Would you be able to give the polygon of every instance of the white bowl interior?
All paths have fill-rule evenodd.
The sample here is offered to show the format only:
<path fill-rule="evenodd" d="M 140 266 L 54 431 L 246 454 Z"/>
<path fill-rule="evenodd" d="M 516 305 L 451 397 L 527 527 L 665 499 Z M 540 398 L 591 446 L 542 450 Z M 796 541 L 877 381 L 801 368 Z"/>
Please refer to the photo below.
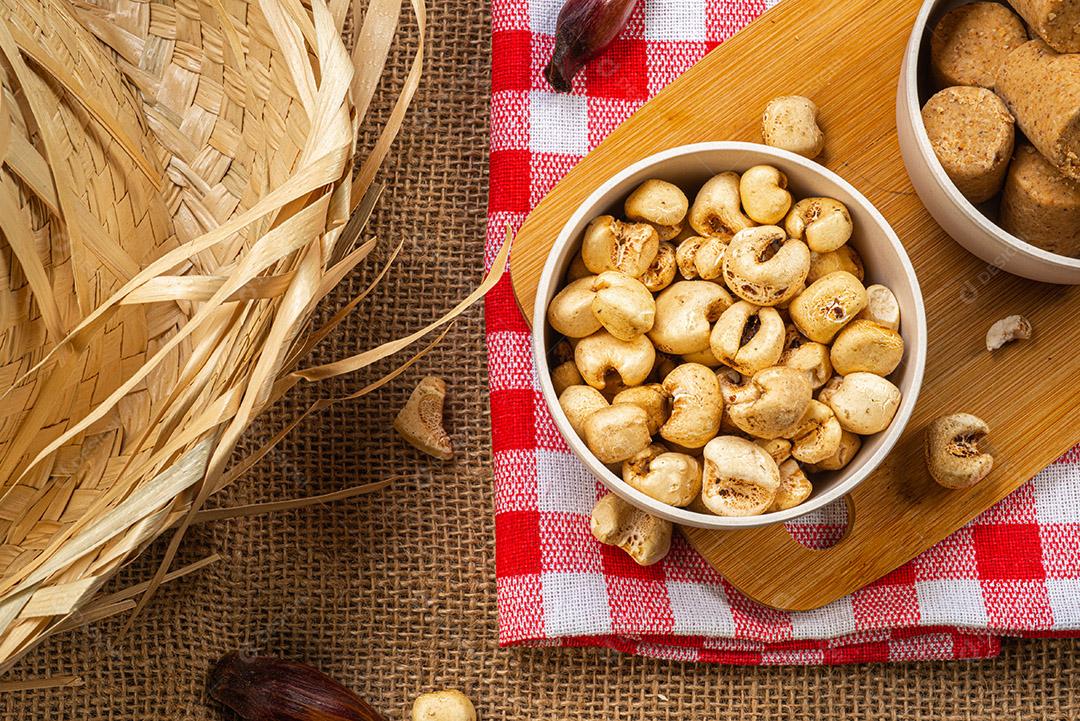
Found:
<path fill-rule="evenodd" d="M 901 435 L 915 405 L 925 366 L 926 320 L 916 275 L 898 238 L 878 211 L 853 187 L 822 166 L 785 151 L 751 143 L 717 142 L 677 147 L 638 162 L 609 180 L 583 203 L 567 223 L 556 240 L 541 277 L 534 316 L 534 348 L 543 394 L 562 434 L 574 452 L 609 489 L 643 509 L 677 523 L 706 528 L 740 528 L 784 522 L 813 511 L 846 494 L 878 466 Z M 894 421 L 886 431 L 866 439 L 856 458 L 842 471 L 814 476 L 814 494 L 801 505 L 789 510 L 745 518 L 719 517 L 664 505 L 632 488 L 598 461 L 575 434 L 560 407 L 551 382 L 546 352 L 559 338 L 546 324 L 545 309 L 561 286 L 561 279 L 580 247 L 585 228 L 594 217 L 607 213 L 622 217 L 622 201 L 642 181 L 655 177 L 680 185 L 692 200 L 698 188 L 710 177 L 726 170 L 741 172 L 757 164 L 771 164 L 786 174 L 795 198 L 824 195 L 838 199 L 849 208 L 855 228 L 851 243 L 863 258 L 867 271 L 866 284 L 881 283 L 892 289 L 902 310 L 901 332 L 906 344 L 905 357 L 891 378 L 903 392 L 903 399 Z"/>
<path fill-rule="evenodd" d="M 929 38 L 939 19 L 950 10 L 974 0 L 927 0 L 916 19 L 905 55 L 898 94 L 898 120 L 901 149 L 913 183 L 927 208 L 950 235 L 970 251 L 992 264 L 1014 273 L 1036 280 L 1058 283 L 1080 283 L 1080 259 L 1052 253 L 1029 243 L 1007 232 L 997 225 L 999 205 L 998 198 L 976 205 L 965 199 L 948 177 L 933 151 L 922 121 L 921 108 L 936 91 L 931 75 L 930 45 Z M 911 134 L 916 148 L 909 148 Z M 1017 144 L 1023 140 L 1018 128 Z"/>

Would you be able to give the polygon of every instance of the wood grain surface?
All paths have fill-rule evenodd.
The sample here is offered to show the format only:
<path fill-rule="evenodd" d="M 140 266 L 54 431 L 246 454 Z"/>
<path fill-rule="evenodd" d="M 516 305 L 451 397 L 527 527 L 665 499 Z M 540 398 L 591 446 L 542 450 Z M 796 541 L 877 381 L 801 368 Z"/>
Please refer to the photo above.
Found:
<path fill-rule="evenodd" d="M 700 61 L 628 120 L 574 168 L 532 212 L 516 238 L 511 269 L 515 292 L 527 318 L 531 318 L 536 284 L 552 242 L 567 219 L 592 190 L 628 164 L 668 147 L 709 140 L 759 141 L 760 111 L 772 96 L 806 94 L 819 104 L 828 147 L 820 161 L 847 179 L 879 208 L 903 241 L 920 279 L 928 314 L 928 363 L 925 383 L 910 426 L 887 461 L 849 496 L 849 530 L 842 541 L 828 550 L 811 550 L 796 543 L 782 526 L 730 532 L 683 528 L 692 545 L 731 583 L 753 599 L 776 608 L 795 610 L 819 608 L 885 575 L 968 522 L 1067 451 L 1080 435 L 1080 382 L 1076 352 L 1080 347 L 1080 290 L 1022 280 L 986 265 L 953 242 L 926 212 L 910 184 L 899 152 L 895 123 L 895 94 L 904 46 L 920 4 L 917 0 L 828 2 L 817 0 L 786 0 Z M 996 468 L 980 486 L 962 491 L 946 491 L 932 483 L 922 463 L 922 431 L 933 417 L 955 411 L 973 412 L 989 422 Z M 1026 314 L 1035 327 L 1034 338 L 990 354 L 985 350 L 984 333 L 995 320 L 1014 313 Z"/>

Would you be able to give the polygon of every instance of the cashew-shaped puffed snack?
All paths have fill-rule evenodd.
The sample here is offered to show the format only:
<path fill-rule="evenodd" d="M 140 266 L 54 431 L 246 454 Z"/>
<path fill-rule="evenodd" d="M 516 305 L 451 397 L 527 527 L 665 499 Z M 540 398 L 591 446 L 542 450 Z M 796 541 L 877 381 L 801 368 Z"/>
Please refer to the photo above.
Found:
<path fill-rule="evenodd" d="M 585 421 L 596 411 L 606 408 L 610 405 L 606 398 L 596 389 L 587 385 L 574 385 L 565 389 L 559 396 L 559 403 L 571 426 L 577 435 L 583 437 Z"/>
<path fill-rule="evenodd" d="M 592 287 L 597 276 L 590 275 L 571 282 L 554 296 L 549 305 L 547 315 L 549 324 L 557 332 L 569 338 L 582 338 L 592 334 L 601 328 L 601 321 L 593 314 L 592 305 L 595 294 Z"/>
<path fill-rule="evenodd" d="M 727 250 L 728 239 L 717 237 L 708 237 L 694 236 L 681 241 L 676 250 L 676 264 L 681 276 L 688 280 L 699 278 L 706 280 L 712 280 L 720 277 L 723 269 L 723 263 Z"/>
<path fill-rule="evenodd" d="M 425 693 L 416 698 L 413 704 L 411 714 L 411 721 L 476 721 L 477 717 L 475 709 L 471 701 L 460 690 L 444 690 L 436 692 Z"/>
<path fill-rule="evenodd" d="M 621 341 L 605 330 L 600 330 L 595 333 L 579 340 L 575 348 L 575 362 L 586 383 L 595 388 L 603 390 L 609 386 L 608 372 L 615 372 L 626 386 L 638 385 L 645 381 L 653 367 L 655 359 L 655 348 L 647 337 L 641 336 L 631 341 Z"/>
<path fill-rule="evenodd" d="M 718 381 L 723 405 L 719 434 L 730 435 L 744 432 L 733 423 L 728 412 L 731 404 L 734 403 L 748 379 L 743 377 L 738 371 L 725 366 L 716 370 L 715 374 Z"/>
<path fill-rule="evenodd" d="M 800 332 L 813 341 L 825 344 L 831 343 L 836 334 L 867 306 L 867 293 L 861 282 L 853 275 L 844 271 L 837 271 L 815 281 L 794 299 L 789 307 L 791 318 Z"/>
<path fill-rule="evenodd" d="M 591 302 L 591 310 L 596 319 L 610 334 L 623 341 L 632 341 L 643 335 L 652 328 L 655 317 L 655 302 L 652 294 L 644 284 L 638 280 L 618 271 L 606 271 L 596 276 L 591 287 L 593 294 Z"/>
<path fill-rule="evenodd" d="M 701 466 L 696 459 L 684 453 L 670 452 L 664 445 L 653 444 L 623 463 L 622 470 L 623 480 L 629 485 L 656 500 L 677 507 L 685 507 L 695 500 L 700 493 L 702 478 Z"/>
<path fill-rule="evenodd" d="M 427 376 L 420 381 L 393 422 L 393 427 L 409 444 L 426 454 L 442 460 L 450 460 L 453 456 L 453 448 L 451 440 L 443 427 L 443 411 L 446 393 L 446 383 L 441 377 Z"/>
<path fill-rule="evenodd" d="M 636 188 L 626 199 L 624 206 L 626 216 L 629 220 L 648 223 L 655 227 L 661 240 L 670 240 L 678 236 L 682 229 L 689 205 L 687 197 L 679 187 L 671 183 L 657 179 L 648 179 Z"/>
<path fill-rule="evenodd" d="M 901 392 L 892 382 L 878 375 L 865 372 L 857 372 L 842 377 L 836 376 L 825 385 L 818 394 L 818 399 L 830 407 L 844 429 L 860 435 L 871 435 L 885 430 L 891 422 L 901 402 Z"/>
<path fill-rule="evenodd" d="M 657 293 L 668 287 L 674 281 L 678 271 L 675 246 L 668 242 L 661 242 L 656 256 L 652 263 L 642 276 L 640 280 L 650 292 Z"/>
<path fill-rule="evenodd" d="M 698 352 L 709 347 L 709 338 L 712 325 L 733 301 L 729 293 L 717 283 L 706 281 L 677 281 L 656 296 L 656 315 L 653 327 L 648 336 L 657 350 L 676 355 Z"/>
<path fill-rule="evenodd" d="M 855 319 L 841 330 L 833 342 L 830 353 L 830 360 L 836 373 L 844 376 L 857 372 L 868 372 L 887 377 L 893 372 L 902 360 L 904 352 L 904 340 L 897 331 L 886 328 L 868 320 Z"/>
<path fill-rule="evenodd" d="M 660 430 L 660 435 L 666 440 L 685 448 L 692 449 L 700 448 L 716 435 L 719 429 L 723 410 L 723 401 L 718 380 L 713 371 L 701 364 L 687 363 L 677 367 L 663 380 L 663 387 L 672 399 L 671 414 Z"/>
<path fill-rule="evenodd" d="M 720 436 L 711 440 L 705 447 L 703 455 L 704 465 L 701 500 L 711 512 L 721 516 L 751 516 L 763 513 L 772 505 L 780 486 L 780 473 L 777 464 L 765 450 L 753 442 L 736 436 Z"/>
<path fill-rule="evenodd" d="M 573 360 L 567 360 L 554 367 L 551 372 L 551 379 L 555 392 L 559 397 L 568 387 L 584 384 L 584 381 Z"/>
<path fill-rule="evenodd" d="M 723 312 L 714 326 L 710 336 L 710 347 L 713 355 L 722 362 L 744 375 L 752 375 L 758 371 L 777 364 L 783 351 L 785 339 L 785 325 L 779 313 L 772 307 L 755 305 L 746 301 L 738 301 Z"/>
<path fill-rule="evenodd" d="M 789 346 L 780 357 L 779 364 L 806 372 L 809 382 L 814 390 L 822 387 L 833 375 L 833 369 L 830 357 L 830 350 L 828 346 L 810 341 Z"/>
<path fill-rule="evenodd" d="M 665 353 L 657 351 L 653 370 L 650 376 L 651 379 L 660 382 L 680 364 L 676 359 Z"/>
<path fill-rule="evenodd" d="M 787 150 L 811 159 L 816 158 L 824 149 L 824 136 L 817 123 L 819 109 L 811 99 L 800 96 L 783 96 L 772 99 L 767 105 L 762 115 L 762 136 L 764 144 Z"/>
<path fill-rule="evenodd" d="M 593 536 L 602 543 L 619 547 L 641 566 L 648 566 L 656 563 L 666 556 L 670 548 L 672 525 L 669 521 L 651 516 L 613 494 L 608 494 L 598 501 L 591 514 L 590 526 Z"/>
<path fill-rule="evenodd" d="M 806 283 L 810 284 L 831 273 L 842 270 L 850 273 L 862 282 L 865 276 L 865 269 L 861 257 L 855 249 L 848 243 L 833 251 L 826 253 L 811 252 L 810 270 L 807 275 Z"/>
<path fill-rule="evenodd" d="M 900 309 L 898 301 L 890 289 L 883 285 L 876 284 L 866 287 L 867 297 L 867 306 L 855 318 L 871 321 L 883 327 L 898 331 L 900 326 Z"/>
<path fill-rule="evenodd" d="M 753 226 L 754 222 L 741 211 L 741 199 L 739 191 L 740 177 L 736 172 L 728 171 L 714 176 L 705 183 L 699 191 L 689 211 L 689 222 L 694 231 L 702 236 L 728 239 L 739 231 Z"/>
<path fill-rule="evenodd" d="M 785 229 L 790 237 L 804 240 L 812 251 L 819 253 L 827 253 L 835 251 L 847 243 L 852 234 L 853 224 L 847 207 L 838 200 L 825 197 L 810 197 L 798 201 L 786 216 Z"/>
<path fill-rule="evenodd" d="M 792 445 L 791 441 L 783 438 L 777 438 L 773 439 L 754 439 L 754 442 L 765 450 L 779 466 L 781 464 L 790 457 Z"/>
<path fill-rule="evenodd" d="M 690 363 L 697 363 L 713 369 L 717 368 L 725 364 L 714 355 L 711 348 L 707 348 L 693 353 L 682 354 L 682 358 L 683 362 Z"/>
<path fill-rule="evenodd" d="M 759 225 L 774 225 L 783 220 L 792 204 L 792 194 L 787 190 L 788 182 L 786 175 L 776 168 L 768 165 L 759 165 L 750 168 L 741 175 L 739 188 L 741 201 L 745 214 Z"/>
<path fill-rule="evenodd" d="M 841 470 L 849 464 L 861 448 L 862 440 L 860 436 L 847 430 L 843 430 L 839 447 L 833 455 L 826 459 L 817 463 L 808 465 L 807 470 L 815 473 L 820 472 Z"/>
<path fill-rule="evenodd" d="M 833 456 L 840 448 L 843 432 L 840 424 L 831 408 L 818 400 L 811 400 L 804 415 L 795 426 L 784 434 L 792 441 L 791 456 L 798 461 L 809 463 L 819 463 Z"/>
<path fill-rule="evenodd" d="M 612 401 L 612 405 L 626 403 L 637 406 L 646 412 L 648 419 L 648 427 L 650 435 L 654 436 L 658 433 L 661 426 L 666 423 L 671 413 L 671 397 L 661 384 L 653 383 L 625 389 L 616 395 Z"/>
<path fill-rule="evenodd" d="M 924 448 L 927 467 L 931 475 L 938 484 L 951 489 L 967 488 L 979 482 L 989 474 L 995 461 L 991 454 L 980 450 L 979 444 L 989 433 L 989 427 L 983 420 L 971 414 L 958 413 L 937 418 L 929 424 L 926 431 Z"/>
<path fill-rule="evenodd" d="M 1017 340 L 1026 340 L 1031 338 L 1032 332 L 1032 325 L 1023 315 L 1012 315 L 995 322 L 988 331 L 986 337 L 986 346 L 988 351 L 996 351 L 1008 343 Z"/>
<path fill-rule="evenodd" d="M 806 374 L 798 370 L 782 366 L 776 366 L 761 370 L 735 391 L 726 404 L 727 412 L 732 422 L 742 431 L 756 438 L 769 439 L 783 436 L 802 419 L 812 399 L 812 390 Z"/>
<path fill-rule="evenodd" d="M 732 239 L 728 246 L 724 261 L 723 278 L 729 289 L 737 296 L 757 305 L 774 306 L 790 299 L 800 290 L 809 270 L 810 252 L 805 243 L 796 239 L 788 239 L 784 230 L 776 226 L 759 226 L 740 231 Z"/>
<path fill-rule="evenodd" d="M 618 404 L 597 410 L 588 416 L 583 425 L 584 439 L 591 452 L 604 464 L 621 463 L 650 445 L 651 437 L 648 428 L 649 419 L 645 411 L 635 405 L 627 404 Z"/>
<path fill-rule="evenodd" d="M 780 484 L 775 497 L 767 512 L 787 510 L 803 503 L 813 492 L 812 484 L 799 464 L 795 459 L 790 458 L 779 464 Z"/>
<path fill-rule="evenodd" d="M 626 223 L 606 215 L 594 219 L 586 230 L 582 248 L 582 258 L 587 268 L 596 274 L 609 270 L 618 270 L 636 279 L 647 271 L 658 253 L 660 239 L 655 228 L 645 223 Z"/>
<path fill-rule="evenodd" d="M 580 250 L 572 260 L 570 265 L 565 274 L 564 279 L 564 283 L 568 284 L 576 280 L 586 277 L 594 275 L 586 266 Z"/>

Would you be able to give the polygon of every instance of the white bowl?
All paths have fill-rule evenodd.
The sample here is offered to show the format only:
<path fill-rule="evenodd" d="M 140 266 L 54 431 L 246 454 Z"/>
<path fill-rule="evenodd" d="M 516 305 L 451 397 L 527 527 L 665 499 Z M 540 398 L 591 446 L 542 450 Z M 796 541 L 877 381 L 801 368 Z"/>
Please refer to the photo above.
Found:
<path fill-rule="evenodd" d="M 597 188 L 569 219 L 555 241 L 538 284 L 533 324 L 533 349 L 543 397 L 561 433 L 572 451 L 607 488 L 646 512 L 686 526 L 717 529 L 735 529 L 785 522 L 813 511 L 850 492 L 882 462 L 898 440 L 913 411 L 924 374 L 926 354 L 926 318 L 917 277 L 899 239 L 879 212 L 855 188 L 826 168 L 793 153 L 761 145 L 737 142 L 710 142 L 672 148 L 633 164 Z M 814 492 L 806 502 L 792 509 L 750 517 L 720 517 L 663 504 L 631 487 L 594 457 L 571 427 L 561 408 L 550 377 L 548 348 L 557 338 L 546 322 L 546 308 L 560 287 L 565 272 L 580 247 L 584 229 L 593 218 L 606 213 L 622 216 L 623 199 L 641 182 L 651 177 L 670 181 L 689 191 L 690 197 L 705 180 L 724 170 L 744 171 L 757 164 L 771 164 L 786 174 L 795 197 L 822 196 L 836 197 L 850 209 L 855 229 L 851 242 L 863 258 L 867 272 L 867 284 L 882 283 L 894 291 L 902 311 L 901 332 L 905 340 L 905 357 L 891 378 L 903 392 L 903 400 L 889 429 L 866 439 L 859 453 L 844 470 L 814 477 Z"/>
<path fill-rule="evenodd" d="M 901 153 L 912 183 L 924 205 L 942 228 L 967 250 L 986 262 L 1013 274 L 1034 280 L 1062 284 L 1080 284 L 1080 259 L 1051 253 L 1028 243 L 998 227 L 994 221 L 997 214 L 997 200 L 976 206 L 962 196 L 948 177 L 933 151 L 922 121 L 921 107 L 934 94 L 934 85 L 930 78 L 929 35 L 938 20 L 945 12 L 969 0 L 927 0 L 919 12 L 907 46 L 899 81 L 896 109 L 897 128 Z"/>

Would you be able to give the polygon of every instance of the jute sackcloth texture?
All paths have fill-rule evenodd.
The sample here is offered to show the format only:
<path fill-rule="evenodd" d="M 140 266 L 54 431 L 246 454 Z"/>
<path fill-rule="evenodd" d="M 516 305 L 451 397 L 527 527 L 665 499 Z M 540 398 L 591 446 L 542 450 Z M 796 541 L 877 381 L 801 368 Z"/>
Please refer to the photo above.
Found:
<path fill-rule="evenodd" d="M 656 661 L 598 649 L 498 649 L 488 407 L 481 310 L 477 308 L 461 319 L 439 348 L 402 380 L 357 403 L 340 405 L 306 423 L 215 504 L 239 505 L 328 492 L 367 480 L 401 475 L 392 490 L 332 506 L 200 526 L 188 534 L 181 564 L 218 551 L 223 560 L 163 590 L 125 637 L 121 618 L 50 640 L 19 664 L 15 678 L 77 673 L 86 683 L 77 689 L 2 695 L 0 717 L 5 720 L 230 719 L 204 697 L 205 671 L 228 650 L 287 656 L 314 664 L 356 689 L 391 719 L 406 719 L 412 697 L 434 687 L 459 686 L 474 698 L 482 719 L 594 719 L 894 719 L 1062 719 L 1080 716 L 1080 641 L 1007 641 L 1004 654 L 994 661 L 836 667 L 742 668 Z M 415 328 L 465 295 L 480 280 L 486 203 L 489 19 L 481 0 L 453 0 L 433 6 L 426 80 L 384 178 L 390 186 L 372 226 L 388 248 L 404 235 L 407 245 L 388 281 L 324 348 L 325 359 Z M 444 374 L 450 387 L 447 423 L 453 430 L 459 458 L 447 465 L 419 458 L 388 429 L 395 413 L 423 372 Z M 248 440 L 249 449 L 305 407 L 315 395 L 303 387 L 287 404 L 262 420 Z M 111 587 L 143 580 L 152 572 L 163 547 L 155 545 Z M 336 297 L 339 304 L 362 289 L 374 274 L 374 264 L 345 283 Z M 406 37 L 387 88 L 400 86 L 408 62 Z M 357 387 L 387 367 L 323 390 L 340 393 Z"/>

